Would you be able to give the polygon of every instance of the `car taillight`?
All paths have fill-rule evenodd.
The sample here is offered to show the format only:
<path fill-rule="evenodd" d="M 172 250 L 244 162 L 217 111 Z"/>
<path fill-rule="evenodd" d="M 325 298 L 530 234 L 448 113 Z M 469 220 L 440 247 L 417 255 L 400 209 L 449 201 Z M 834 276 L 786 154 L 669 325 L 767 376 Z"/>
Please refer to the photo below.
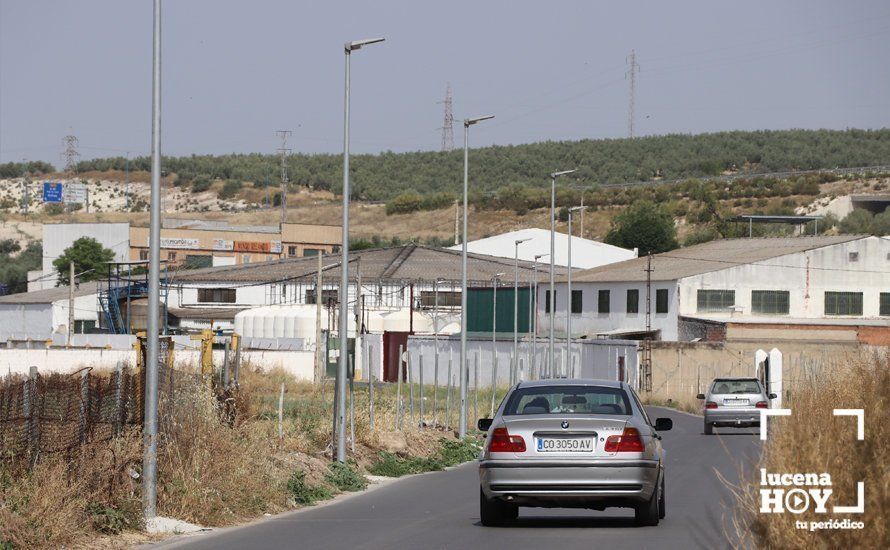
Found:
<path fill-rule="evenodd" d="M 769 408 L 767 407 L 769 406 L 767 401 L 760 401 L 755 404 L 755 408 L 765 409 Z"/>
<path fill-rule="evenodd" d="M 645 452 L 645 446 L 637 428 L 626 427 L 621 435 L 612 435 L 607 438 L 604 448 L 604 452 Z"/>
<path fill-rule="evenodd" d="M 711 401 L 707 401 L 705 405 L 705 408 L 708 409 L 716 409 L 718 408 L 718 404 L 715 402 Z"/>
<path fill-rule="evenodd" d="M 521 436 L 509 434 L 506 428 L 503 427 L 493 430 L 490 441 L 489 452 L 510 452 L 521 453 L 526 451 L 525 441 Z"/>

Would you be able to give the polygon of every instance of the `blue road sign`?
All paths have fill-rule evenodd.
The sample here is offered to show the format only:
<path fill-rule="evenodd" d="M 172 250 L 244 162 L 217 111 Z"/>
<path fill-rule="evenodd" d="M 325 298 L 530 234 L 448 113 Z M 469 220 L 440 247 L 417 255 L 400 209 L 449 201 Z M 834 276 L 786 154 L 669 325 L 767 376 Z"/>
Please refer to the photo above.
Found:
<path fill-rule="evenodd" d="M 43 201 L 49 203 L 61 203 L 63 199 L 63 184 L 60 182 L 44 182 L 43 187 Z"/>

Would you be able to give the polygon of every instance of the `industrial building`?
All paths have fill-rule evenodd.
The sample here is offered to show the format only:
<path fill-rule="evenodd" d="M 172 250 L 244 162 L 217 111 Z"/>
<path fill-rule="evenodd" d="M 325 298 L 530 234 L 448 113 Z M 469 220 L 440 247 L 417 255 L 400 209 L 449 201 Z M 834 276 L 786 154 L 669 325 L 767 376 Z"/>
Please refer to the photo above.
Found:
<path fill-rule="evenodd" d="M 536 256 L 545 256 L 550 254 L 551 234 L 549 230 L 537 228 L 528 228 L 488 237 L 466 243 L 469 252 L 511 259 L 518 253 L 519 259 L 532 262 Z M 588 269 L 634 258 L 638 255 L 636 250 L 629 250 L 601 242 L 574 236 L 570 238 L 567 234 L 556 232 L 554 235 L 555 265 L 568 267 L 568 246 L 571 239 L 573 268 Z M 539 261 L 542 268 L 551 261 L 549 257 L 542 257 Z M 455 245 L 450 250 L 462 250 L 461 245 Z M 521 240 L 525 241 L 516 248 L 515 243 Z"/>
<path fill-rule="evenodd" d="M 865 344 L 890 344 L 890 239 L 865 236 L 820 236 L 816 237 L 723 239 L 650 256 L 608 265 L 574 274 L 571 300 L 573 337 L 621 337 L 677 341 L 717 341 L 729 339 L 812 339 L 851 338 Z M 567 278 L 561 277 L 555 288 L 555 330 L 565 337 Z M 548 303 L 547 288 L 539 288 L 540 304 Z M 542 323 L 549 322 L 548 312 L 540 311 Z"/>
<path fill-rule="evenodd" d="M 339 248 L 341 233 L 340 226 L 292 223 L 282 223 L 276 226 L 235 226 L 223 221 L 191 220 L 168 218 L 163 220 L 161 232 L 161 258 L 168 267 L 183 265 L 193 268 L 229 265 L 237 265 L 333 252 Z M 114 252 L 116 262 L 143 261 L 148 259 L 149 228 L 125 223 L 60 223 L 43 225 L 43 260 L 42 271 L 29 273 L 29 291 L 54 287 L 57 282 L 52 263 L 76 240 L 82 237 L 91 237 Z"/>

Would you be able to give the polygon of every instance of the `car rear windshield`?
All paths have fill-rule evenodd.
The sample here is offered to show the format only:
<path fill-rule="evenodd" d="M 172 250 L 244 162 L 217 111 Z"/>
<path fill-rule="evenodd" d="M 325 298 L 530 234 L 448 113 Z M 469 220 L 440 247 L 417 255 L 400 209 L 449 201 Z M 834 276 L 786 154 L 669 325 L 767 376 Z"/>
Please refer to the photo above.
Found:
<path fill-rule="evenodd" d="M 586 414 L 630 416 L 632 412 L 630 401 L 625 391 L 619 388 L 596 386 L 571 386 L 546 386 L 521 388 L 513 392 L 504 410 L 504 415 L 551 414 Z"/>
<path fill-rule="evenodd" d="M 754 394 L 761 393 L 761 389 L 758 382 L 755 380 L 718 379 L 714 381 L 711 392 L 715 394 Z"/>

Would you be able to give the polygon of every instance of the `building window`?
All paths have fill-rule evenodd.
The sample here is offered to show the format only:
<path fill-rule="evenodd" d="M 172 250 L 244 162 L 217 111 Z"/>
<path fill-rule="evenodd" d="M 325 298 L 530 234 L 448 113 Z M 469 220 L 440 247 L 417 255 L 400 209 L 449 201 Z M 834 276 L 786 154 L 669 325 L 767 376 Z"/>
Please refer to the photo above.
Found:
<path fill-rule="evenodd" d="M 656 289 L 656 313 L 659 314 L 668 313 L 668 289 Z"/>
<path fill-rule="evenodd" d="M 142 261 L 148 261 L 149 259 L 149 250 L 145 249 L 140 249 L 139 252 L 139 260 Z"/>
<path fill-rule="evenodd" d="M 291 257 L 296 257 L 297 255 L 297 246 L 291 246 L 288 246 L 288 256 Z"/>
<path fill-rule="evenodd" d="M 773 315 L 787 315 L 789 312 L 790 291 L 753 290 L 751 297 L 751 309 L 752 313 L 768 314 Z"/>
<path fill-rule="evenodd" d="M 571 312 L 574 314 L 580 314 L 582 311 L 582 307 L 583 295 L 581 290 L 573 290 L 571 298 Z"/>
<path fill-rule="evenodd" d="M 825 302 L 824 307 L 825 315 L 852 315 L 861 316 L 863 311 L 863 292 L 825 292 L 824 298 Z"/>
<path fill-rule="evenodd" d="M 171 262 L 175 262 L 176 261 L 176 257 L 177 255 L 175 251 L 168 251 L 167 256 L 167 260 Z"/>
<path fill-rule="evenodd" d="M 886 292 L 884 293 L 880 293 L 879 314 L 881 316 L 890 316 L 890 292 Z"/>
<path fill-rule="evenodd" d="M 610 311 L 610 290 L 598 290 L 598 313 L 604 314 L 602 313 L 608 314 Z"/>
<path fill-rule="evenodd" d="M 251 263 L 251 255 L 249 254 L 243 254 L 242 257 L 242 264 L 247 264 Z"/>
<path fill-rule="evenodd" d="M 551 313 L 551 300 L 550 291 L 546 289 L 545 294 L 545 312 L 547 313 Z M 554 291 L 554 301 L 556 296 L 556 291 Z"/>
<path fill-rule="evenodd" d="M 212 267 L 212 263 L 213 257 L 210 255 L 197 255 L 187 254 L 185 263 L 187 268 L 197 268 Z"/>
<path fill-rule="evenodd" d="M 323 252 L 323 250 L 322 249 L 312 248 L 304 248 L 303 251 L 303 255 L 304 257 L 313 256 L 317 256 Z"/>
<path fill-rule="evenodd" d="M 859 257 L 859 253 L 857 252 L 849 252 L 848 257 L 849 261 L 852 262 L 858 262 Z"/>
<path fill-rule="evenodd" d="M 461 293 L 458 291 L 444 291 L 440 290 L 438 293 L 438 308 L 449 308 L 460 307 L 461 303 Z M 437 300 L 435 291 L 420 291 L 420 309 L 435 309 Z"/>
<path fill-rule="evenodd" d="M 74 325 L 74 334 L 83 334 L 92 333 L 96 332 L 96 326 L 97 322 L 94 320 L 75 320 Z"/>
<path fill-rule="evenodd" d="M 205 303 L 236 303 L 236 289 L 232 288 L 200 288 L 198 291 L 198 302 Z"/>
<path fill-rule="evenodd" d="M 338 289 L 322 289 L 322 304 L 330 304 L 338 302 Z M 314 304 L 316 300 L 316 294 L 315 289 L 307 289 L 305 292 L 305 304 Z"/>
<path fill-rule="evenodd" d="M 639 313 L 639 289 L 627 289 L 627 302 L 626 313 Z"/>
<path fill-rule="evenodd" d="M 727 310 L 731 307 L 735 305 L 735 290 L 709 290 L 699 289 L 697 292 L 697 312 L 722 312 Z"/>

